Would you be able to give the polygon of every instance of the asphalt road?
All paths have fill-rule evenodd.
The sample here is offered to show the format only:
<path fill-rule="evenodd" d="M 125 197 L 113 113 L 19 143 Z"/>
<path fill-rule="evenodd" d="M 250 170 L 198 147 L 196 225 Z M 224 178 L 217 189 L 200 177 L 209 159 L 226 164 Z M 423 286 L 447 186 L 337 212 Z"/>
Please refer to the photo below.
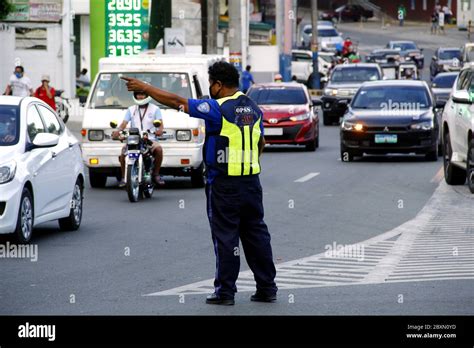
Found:
<path fill-rule="evenodd" d="M 279 282 L 279 301 L 274 304 L 256 304 L 249 301 L 251 283 L 243 273 L 236 306 L 223 308 L 204 304 L 204 293 L 211 291 L 205 285 L 213 276 L 215 263 L 206 213 L 204 190 L 192 188 L 188 180 L 170 178 L 164 187 L 151 198 L 132 205 L 111 178 L 106 189 L 86 189 L 83 224 L 79 232 L 61 233 L 53 222 L 35 230 L 34 244 L 38 245 L 38 261 L 8 259 L 0 260 L 0 314 L 246 314 L 374 314 L 474 314 L 473 274 L 458 271 L 459 277 L 451 276 L 465 265 L 471 267 L 474 251 L 472 214 L 473 200 L 466 187 L 452 188 L 442 184 L 441 162 L 428 162 L 417 156 L 368 157 L 351 163 L 340 162 L 338 127 L 321 127 L 321 147 L 314 153 L 291 147 L 267 148 L 262 159 L 262 180 L 267 223 L 271 232 L 274 255 L 279 274 L 287 273 Z M 356 265 L 341 261 L 335 272 L 319 265 L 328 261 L 323 254 L 327 245 L 346 245 L 364 242 L 368 259 Z M 388 40 L 389 32 L 345 28 L 344 33 L 362 42 L 384 45 Z M 441 248 L 456 245 L 460 248 L 455 260 L 450 259 L 440 266 L 433 262 L 448 257 Z M 458 226 L 450 210 L 456 210 L 465 224 L 449 233 L 451 226 Z M 434 47 L 426 41 L 427 63 Z M 316 275 L 301 273 L 298 268 L 314 271 Z M 431 272 L 420 274 L 415 270 L 426 267 Z M 242 256 L 242 272 L 249 269 Z M 78 131 L 78 125 L 73 122 L 69 126 Z M 432 255 L 432 261 L 426 259 L 425 255 Z M 309 176 L 309 180 L 297 180 Z"/>

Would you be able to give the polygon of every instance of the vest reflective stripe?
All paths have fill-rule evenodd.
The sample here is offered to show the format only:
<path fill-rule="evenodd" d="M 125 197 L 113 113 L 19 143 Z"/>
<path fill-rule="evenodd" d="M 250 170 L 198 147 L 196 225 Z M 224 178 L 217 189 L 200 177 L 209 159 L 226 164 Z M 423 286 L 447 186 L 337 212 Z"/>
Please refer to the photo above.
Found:
<path fill-rule="evenodd" d="M 244 150 L 243 154 L 244 158 L 243 164 L 244 162 L 244 168 L 243 175 L 250 175 L 251 163 L 251 143 L 250 130 L 250 126 L 246 125 L 248 126 L 244 126 Z"/>
<path fill-rule="evenodd" d="M 242 176 L 242 165 L 243 161 L 242 158 L 243 148 L 242 139 L 243 141 L 242 133 L 239 127 L 235 124 L 228 122 L 223 116 L 222 121 L 222 129 L 220 135 L 228 138 L 229 144 L 228 149 L 226 149 L 226 156 L 225 160 L 227 161 L 228 171 L 229 176 Z"/>
<path fill-rule="evenodd" d="M 260 173 L 259 154 L 259 150 L 258 146 L 261 135 L 260 125 L 261 121 L 261 119 L 260 119 L 253 125 L 252 136 L 252 174 L 256 174 Z"/>

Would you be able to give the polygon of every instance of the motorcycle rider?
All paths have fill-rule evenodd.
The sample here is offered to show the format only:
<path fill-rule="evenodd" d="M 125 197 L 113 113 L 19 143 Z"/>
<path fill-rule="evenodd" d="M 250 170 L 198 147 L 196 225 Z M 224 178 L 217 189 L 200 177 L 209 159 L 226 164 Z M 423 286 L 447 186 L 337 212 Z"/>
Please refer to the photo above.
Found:
<path fill-rule="evenodd" d="M 163 157 L 163 152 L 161 147 L 155 139 L 163 134 L 163 125 L 161 111 L 157 105 L 150 103 L 151 99 L 144 91 L 138 91 L 133 93 L 133 97 L 135 104 L 129 107 L 126 113 L 123 121 L 118 128 L 112 134 L 112 138 L 119 138 L 121 133 L 127 126 L 130 123 L 131 128 L 138 128 L 141 134 L 149 130 L 152 132 L 148 136 L 152 143 L 150 151 L 154 159 L 154 169 L 152 175 L 153 182 L 157 185 L 162 185 L 164 183 L 159 174 Z M 126 144 L 122 149 L 122 153 L 119 158 L 121 166 L 122 179 L 119 184 L 119 187 L 125 187 L 125 157 L 127 148 Z M 154 120 L 160 120 L 161 124 L 159 128 L 155 128 L 153 124 Z"/>

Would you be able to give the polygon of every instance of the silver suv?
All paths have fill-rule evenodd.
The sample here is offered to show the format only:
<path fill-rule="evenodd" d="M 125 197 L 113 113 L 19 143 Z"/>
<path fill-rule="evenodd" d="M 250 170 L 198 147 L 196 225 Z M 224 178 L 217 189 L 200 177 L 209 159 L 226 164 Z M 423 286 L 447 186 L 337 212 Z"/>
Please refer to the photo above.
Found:
<path fill-rule="evenodd" d="M 463 68 L 454 84 L 451 95 L 445 106 L 442 118 L 442 136 L 444 163 L 445 180 L 450 185 L 463 185 L 467 179 L 470 191 L 474 194 L 474 138 L 473 134 L 474 122 L 474 64 Z"/>

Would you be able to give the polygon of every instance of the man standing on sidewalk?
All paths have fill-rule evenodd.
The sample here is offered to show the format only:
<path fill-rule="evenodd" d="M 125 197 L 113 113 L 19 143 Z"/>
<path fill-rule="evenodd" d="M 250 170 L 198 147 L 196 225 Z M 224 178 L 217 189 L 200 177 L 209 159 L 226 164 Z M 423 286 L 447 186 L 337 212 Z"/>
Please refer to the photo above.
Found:
<path fill-rule="evenodd" d="M 171 108 L 181 110 L 193 117 L 204 119 L 206 127 L 206 137 L 204 150 L 207 173 L 206 195 L 207 199 L 207 213 L 210 224 L 213 244 L 216 257 L 216 268 L 214 286 L 214 293 L 207 297 L 206 303 L 220 305 L 234 305 L 234 296 L 237 291 L 236 284 L 240 267 L 240 256 L 239 237 L 241 241 L 247 262 L 253 273 L 257 286 L 257 292 L 251 296 L 251 301 L 264 302 L 276 302 L 277 287 L 274 280 L 276 273 L 268 229 L 264 221 L 263 196 L 259 176 L 261 170 L 259 158 L 265 144 L 263 122 L 263 113 L 251 99 L 239 91 L 239 73 L 232 64 L 220 61 L 209 67 L 210 99 L 187 99 L 152 86 L 133 78 L 124 77 L 129 91 L 142 90 L 158 102 Z"/>
<path fill-rule="evenodd" d="M 404 21 L 406 17 L 406 9 L 404 5 L 402 4 L 400 4 L 398 8 L 397 14 L 398 16 L 399 21 L 399 25 L 402 26 L 404 25 Z"/>

